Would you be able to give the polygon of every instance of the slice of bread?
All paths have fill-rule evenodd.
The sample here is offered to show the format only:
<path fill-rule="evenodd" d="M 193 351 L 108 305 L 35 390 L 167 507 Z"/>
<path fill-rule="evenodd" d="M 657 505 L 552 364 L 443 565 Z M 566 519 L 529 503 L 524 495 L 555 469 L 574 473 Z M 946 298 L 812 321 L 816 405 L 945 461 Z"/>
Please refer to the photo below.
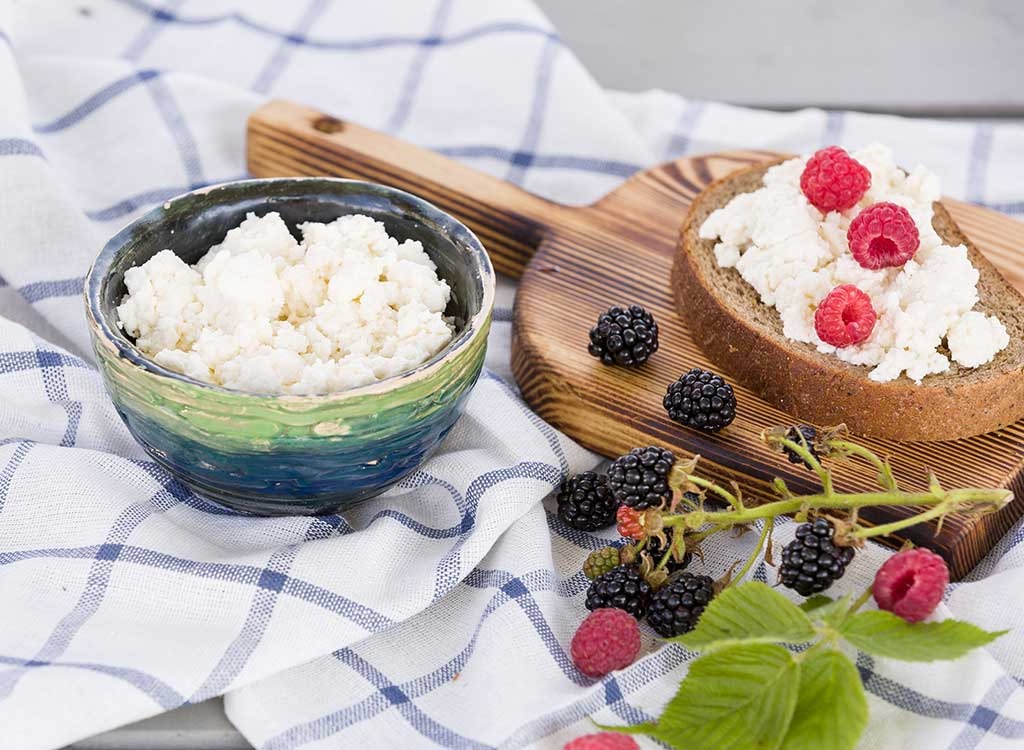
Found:
<path fill-rule="evenodd" d="M 948 245 L 966 244 L 971 262 L 980 271 L 978 311 L 997 315 L 1009 332 L 1010 344 L 991 362 L 973 370 L 953 364 L 947 372 L 926 377 L 919 386 L 905 376 L 883 384 L 869 379 L 870 367 L 850 365 L 832 355 L 819 353 L 814 346 L 785 338 L 777 310 L 760 302 L 757 292 L 732 268 L 719 268 L 713 252 L 715 241 L 700 239 L 699 229 L 710 213 L 741 193 L 757 190 L 762 184 L 764 173 L 772 164 L 744 168 L 708 186 L 693 202 L 681 230 L 672 277 L 677 306 L 697 342 L 719 368 L 771 404 L 804 421 L 821 426 L 844 423 L 856 434 L 903 441 L 949 440 L 993 431 L 1024 417 L 1024 298 L 966 238 L 941 203 L 935 203 L 933 226 Z"/>

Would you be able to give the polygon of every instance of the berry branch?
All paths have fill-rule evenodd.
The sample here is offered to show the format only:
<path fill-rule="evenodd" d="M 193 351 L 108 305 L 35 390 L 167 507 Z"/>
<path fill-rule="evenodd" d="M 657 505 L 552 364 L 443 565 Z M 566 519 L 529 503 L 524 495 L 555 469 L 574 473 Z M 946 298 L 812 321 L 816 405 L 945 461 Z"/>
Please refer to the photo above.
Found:
<path fill-rule="evenodd" d="M 899 490 L 890 465 L 866 447 L 841 438 L 843 427 L 825 431 L 810 442 L 804 433 L 813 431 L 807 427 L 769 430 L 761 435 L 767 444 L 795 458 L 817 474 L 823 487 L 820 493 L 798 496 L 793 494 L 780 479 L 774 485 L 784 499 L 750 507 L 745 506 L 739 496 L 693 473 L 696 461 L 673 467 L 668 476 L 668 485 L 676 496 L 691 487 L 723 498 L 730 506 L 728 510 L 707 511 L 701 505 L 687 512 L 661 514 L 660 527 L 695 531 L 710 524 L 718 530 L 745 525 L 757 520 L 769 520 L 781 515 L 799 513 L 804 515 L 818 511 L 856 511 L 864 507 L 897 506 L 926 509 L 905 519 L 873 527 L 862 527 L 854 517 L 837 543 L 851 546 L 864 539 L 887 535 L 923 522 L 943 518 L 951 512 L 991 512 L 1003 507 L 1013 498 L 1012 492 L 1004 489 L 966 488 L 946 491 L 932 478 L 930 489 L 924 492 L 906 492 Z M 853 457 L 865 460 L 877 469 L 881 492 L 835 493 L 831 471 L 822 465 L 820 455 L 836 458 Z"/>
<path fill-rule="evenodd" d="M 801 496 L 737 510 L 715 511 L 694 511 L 678 514 L 663 514 L 661 522 L 664 528 L 679 527 L 697 529 L 709 523 L 724 528 L 748 524 L 752 521 L 795 513 L 805 508 L 812 510 L 850 510 L 859 508 L 885 506 L 900 506 L 911 507 L 936 506 L 920 514 L 891 524 L 858 530 L 858 538 L 884 535 L 956 511 L 973 511 L 988 512 L 998 510 L 1012 499 L 1011 491 L 999 489 L 965 488 L 951 491 L 838 493 L 828 495 L 823 493 Z"/>
<path fill-rule="evenodd" d="M 912 492 L 900 490 L 890 464 L 868 448 L 847 438 L 845 427 L 822 429 L 802 425 L 769 429 L 761 434 L 766 445 L 813 472 L 820 480 L 821 491 L 796 495 L 780 478 L 772 484 L 780 499 L 761 504 L 747 504 L 738 486 L 725 487 L 698 474 L 699 457 L 679 462 L 669 450 L 655 446 L 636 449 L 614 461 L 605 478 L 590 472 L 570 480 L 559 499 L 559 516 L 579 528 L 596 528 L 614 518 L 627 543 L 620 548 L 610 547 L 597 551 L 585 567 L 593 582 L 588 593 L 587 608 L 620 607 L 642 618 L 651 606 L 665 624 L 658 633 L 670 638 L 693 626 L 703 605 L 678 593 L 688 586 L 713 593 L 739 585 L 761 557 L 773 565 L 770 536 L 776 517 L 793 514 L 800 523 L 795 539 L 782 550 L 779 582 L 805 596 L 820 593 L 841 577 L 864 540 L 891 534 L 921 523 L 943 519 L 952 512 L 983 513 L 1000 509 L 1012 499 L 1011 491 L 999 488 L 943 488 L 933 475 L 926 490 Z M 746 533 L 756 521 L 764 524 L 747 560 L 738 562 L 716 582 L 706 575 L 695 575 L 684 570 L 694 554 L 700 555 L 707 540 L 722 532 Z M 836 492 L 832 469 L 824 460 L 852 459 L 867 462 L 876 472 L 879 490 L 853 493 Z M 874 527 L 859 520 L 859 509 L 881 506 L 906 507 L 908 517 Z M 674 620 L 664 615 L 664 607 L 675 607 Z"/>
<path fill-rule="evenodd" d="M 698 750 L 718 750 L 725 735 L 730 747 L 746 747 L 751 732 L 766 732 L 763 746 L 816 750 L 823 746 L 852 749 L 867 722 L 867 705 L 857 668 L 840 648 L 843 641 L 863 651 L 888 658 L 925 661 L 955 658 L 1000 636 L 957 621 L 924 622 L 940 603 L 949 578 L 943 558 L 925 549 L 906 549 L 889 559 L 876 574 L 874 584 L 854 599 L 850 594 L 834 600 L 820 594 L 842 577 L 864 539 L 890 534 L 956 512 L 981 513 L 998 510 L 1013 498 L 1010 490 L 993 488 L 944 489 L 932 474 L 925 491 L 900 491 L 889 461 L 847 438 L 844 427 L 821 430 L 801 425 L 764 431 L 764 443 L 816 474 L 822 489 L 798 496 L 779 478 L 772 483 L 779 499 L 758 505 L 745 503 L 739 486 L 724 487 L 697 474 L 699 457 L 678 463 L 671 451 L 655 446 L 635 449 L 612 463 L 606 478 L 590 473 L 571 479 L 559 497 L 559 516 L 577 527 L 615 520 L 627 545 L 599 549 L 582 566 L 591 583 L 585 601 L 592 614 L 582 623 L 571 644 L 574 663 L 586 674 L 597 677 L 632 663 L 640 652 L 639 621 L 644 620 L 658 634 L 700 653 L 659 720 L 630 727 L 604 727 L 625 734 L 648 734 L 674 746 Z M 685 570 L 691 558 L 711 537 L 724 532 L 747 533 L 756 522 L 763 524 L 753 548 L 742 565 L 738 560 L 717 580 Z M 743 581 L 760 559 L 773 566 L 772 535 L 777 517 L 793 513 L 799 522 L 793 538 L 782 550 L 778 581 L 808 599 L 798 606 L 763 583 Z M 876 470 L 877 492 L 838 493 L 826 458 L 863 460 Z M 860 523 L 859 509 L 880 506 L 907 507 L 908 517 L 873 527 Z M 781 702 L 767 695 L 786 689 L 790 698 Z M 796 654 L 779 644 L 808 644 Z M 713 737 L 703 731 L 711 720 L 717 723 Z M 723 702 L 736 701 L 730 712 L 721 713 Z M 873 598 L 880 611 L 861 609 Z M 807 719 L 827 715 L 827 723 Z"/>

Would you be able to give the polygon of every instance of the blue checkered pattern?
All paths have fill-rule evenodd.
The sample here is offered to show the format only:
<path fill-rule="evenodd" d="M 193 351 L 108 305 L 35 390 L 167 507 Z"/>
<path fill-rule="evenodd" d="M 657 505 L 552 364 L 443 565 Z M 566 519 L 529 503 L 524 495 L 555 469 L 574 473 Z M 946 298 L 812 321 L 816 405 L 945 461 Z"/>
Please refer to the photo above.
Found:
<path fill-rule="evenodd" d="M 90 363 L 80 298 L 82 276 L 105 238 L 142 211 L 184 190 L 245 175 L 243 132 L 246 115 L 267 96 L 287 96 L 406 138 L 565 203 L 591 202 L 641 167 L 675 156 L 732 147 L 808 150 L 833 141 L 853 148 L 878 139 L 893 145 L 902 163 L 926 162 L 944 178 L 947 193 L 1013 213 L 1024 214 L 1024 130 L 1008 125 L 920 122 L 843 112 L 766 113 L 654 93 L 629 95 L 600 90 L 540 13 L 528 2 L 303 0 L 293 3 L 123 0 L 0 2 L 0 139 L 0 530 L 0 739 L 4 748 L 49 748 L 180 705 L 223 694 L 229 717 L 256 747 L 555 747 L 601 723 L 649 721 L 672 693 L 693 655 L 648 641 L 644 658 L 629 669 L 595 682 L 575 670 L 565 648 L 582 613 L 582 558 L 614 537 L 566 528 L 545 498 L 564 477 L 597 461 L 526 409 L 510 384 L 508 358 L 513 284 L 501 285 L 486 374 L 440 454 L 386 495 L 343 517 L 256 519 L 238 516 L 193 494 L 146 457 L 121 426 Z M 955 665 L 904 665 L 858 657 L 874 716 L 864 748 L 1006 748 L 1024 746 L 1024 645 L 1016 632 Z M 1024 528 L 1016 528 L 967 580 L 950 588 L 945 611 L 993 628 L 1018 625 L 1024 589 Z M 716 573 L 744 554 L 752 534 L 710 550 L 703 564 Z M 886 552 L 870 546 L 842 582 L 857 590 Z M 780 521 L 774 537 L 780 545 L 793 533 L 791 523 Z M 763 564 L 753 577 L 771 580 Z"/>

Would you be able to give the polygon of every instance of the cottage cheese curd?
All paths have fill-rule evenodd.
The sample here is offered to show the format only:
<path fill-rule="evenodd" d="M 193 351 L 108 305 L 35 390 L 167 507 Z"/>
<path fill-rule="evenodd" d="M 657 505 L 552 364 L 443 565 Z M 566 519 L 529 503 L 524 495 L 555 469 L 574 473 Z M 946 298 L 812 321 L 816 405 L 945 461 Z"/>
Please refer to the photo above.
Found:
<path fill-rule="evenodd" d="M 158 364 L 200 380 L 243 391 L 265 393 L 316 394 L 335 392 L 370 383 L 410 370 L 433 356 L 452 339 L 453 321 L 443 315 L 452 293 L 418 240 L 400 242 L 389 236 L 382 224 L 365 215 L 347 215 L 328 224 L 306 223 L 299 226 L 303 241 L 297 242 L 277 212 L 259 217 L 252 213 L 191 267 L 169 250 L 161 251 L 145 263 L 124 273 L 128 291 L 117 311 L 121 328 L 136 339 L 137 346 Z"/>
<path fill-rule="evenodd" d="M 702 238 L 719 240 L 713 249 L 720 267 L 734 267 L 758 293 L 762 302 L 779 310 L 785 337 L 810 344 L 851 364 L 873 366 L 869 378 L 883 383 L 905 374 L 919 384 L 924 376 L 949 370 L 950 359 L 969 369 L 987 363 L 1009 343 L 1008 332 L 999 320 L 972 309 L 977 302 L 978 271 L 971 265 L 965 246 L 947 246 L 932 227 L 932 203 L 940 198 L 939 178 L 920 165 L 908 174 L 897 167 L 890 148 L 875 144 L 851 155 L 871 172 L 871 187 L 856 206 L 846 211 L 823 214 L 800 191 L 800 176 L 808 159 L 795 158 L 767 170 L 762 189 L 737 196 L 709 216 L 699 230 Z M 902 267 L 871 270 L 861 267 L 851 255 L 846 237 L 850 221 L 866 206 L 885 200 L 908 209 L 920 233 L 920 245 L 914 257 Z M 870 296 L 878 318 L 870 337 L 861 344 L 839 348 L 823 343 L 814 330 L 814 314 L 818 304 L 835 286 L 852 283 Z M 945 342 L 950 357 L 939 350 Z"/>

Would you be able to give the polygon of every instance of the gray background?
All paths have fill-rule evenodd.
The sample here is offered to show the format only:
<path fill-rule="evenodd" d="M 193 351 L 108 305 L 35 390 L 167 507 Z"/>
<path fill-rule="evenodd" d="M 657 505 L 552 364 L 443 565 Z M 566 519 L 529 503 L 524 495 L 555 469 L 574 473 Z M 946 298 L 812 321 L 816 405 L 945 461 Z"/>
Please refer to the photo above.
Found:
<path fill-rule="evenodd" d="M 817 106 L 919 115 L 1024 119 L 1024 0 L 846 0 L 536 0 L 555 24 L 567 44 L 605 87 L 633 91 L 660 88 L 686 96 L 780 109 Z M 178 710 L 74 745 L 75 750 L 237 750 L 250 747 L 226 720 L 220 699 Z"/>
<path fill-rule="evenodd" d="M 659 88 L 689 96 L 771 108 L 815 106 L 933 115 L 1010 115 L 1024 118 L 1024 4 L 1019 0 L 616 0 L 538 0 L 573 51 L 604 86 L 627 90 Z"/>

